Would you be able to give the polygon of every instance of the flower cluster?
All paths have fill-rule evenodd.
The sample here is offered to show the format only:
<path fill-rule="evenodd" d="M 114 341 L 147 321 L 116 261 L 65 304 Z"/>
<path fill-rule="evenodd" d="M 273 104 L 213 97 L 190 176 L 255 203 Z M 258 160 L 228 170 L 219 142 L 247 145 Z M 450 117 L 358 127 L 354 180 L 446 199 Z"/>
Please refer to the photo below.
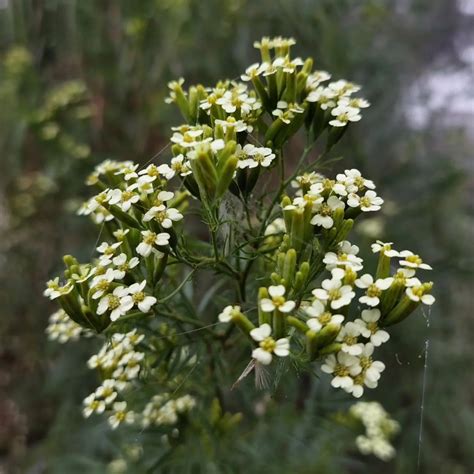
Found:
<path fill-rule="evenodd" d="M 391 243 L 375 242 L 371 247 L 378 264 L 373 270 L 363 261 L 358 248 L 347 239 L 359 218 L 380 210 L 384 202 L 377 194 L 374 182 L 350 167 L 330 178 L 316 171 L 321 160 L 311 155 L 316 143 L 325 138 L 320 158 L 331 152 L 349 126 L 361 119 L 361 110 L 369 106 L 367 100 L 353 96 L 361 87 L 345 80 L 332 81 L 329 73 L 313 69 L 313 60 L 289 55 L 295 40 L 281 37 L 256 42 L 262 60 L 247 68 L 240 81 L 221 81 L 211 88 L 199 84 L 183 89 L 184 79 L 170 83 L 168 103 L 177 104 L 185 123 L 172 128 L 167 159 L 141 166 L 131 161 L 107 161 L 97 166 L 86 182 L 98 190 L 78 211 L 102 226 L 96 257 L 85 263 L 66 255 L 64 277 L 50 279 L 44 294 L 63 308 L 54 316 L 48 329 L 49 337 L 64 341 L 89 333 L 106 336 L 106 342 L 88 365 L 100 372 L 102 384 L 84 400 L 84 415 L 107 413 L 112 429 L 123 423 L 181 431 L 197 401 L 192 394 L 199 393 L 213 404 L 205 388 L 221 384 L 216 374 L 214 343 L 223 351 L 238 344 L 240 337 L 221 324 L 234 325 L 243 333 L 247 349 L 228 353 L 248 355 L 235 363 L 246 367 L 239 381 L 254 369 L 256 374 L 273 374 L 275 366 L 311 369 L 315 362 L 322 371 L 332 375 L 331 385 L 357 398 L 378 384 L 386 365 L 375 357 L 376 349 L 390 340 L 390 327 L 403 321 L 421 305 L 433 305 L 432 284 L 420 276 L 432 267 L 411 251 L 396 251 Z M 358 441 L 361 449 L 388 458 L 388 447 L 381 442 L 381 416 L 368 409 L 372 417 L 370 433 Z M 306 134 L 306 146 L 297 164 L 285 165 L 286 145 L 299 130 Z M 139 383 L 144 387 L 132 396 L 130 388 Z M 187 396 L 175 396 L 185 382 Z M 206 356 L 211 364 L 198 364 Z M 222 417 L 218 409 L 212 420 Z"/>
<path fill-rule="evenodd" d="M 399 431 L 399 424 L 394 420 L 390 418 L 388 414 L 380 404 L 376 402 L 357 402 L 350 408 L 349 413 L 363 424 L 365 431 L 365 435 L 359 435 L 356 439 L 356 443 L 358 448 L 362 454 L 372 454 L 384 461 L 390 460 L 395 454 L 395 450 L 390 441 L 393 436 Z"/>
<path fill-rule="evenodd" d="M 49 316 L 49 323 L 46 330 L 49 339 L 58 341 L 60 343 L 65 343 L 69 341 L 76 341 L 80 339 L 81 335 L 84 336 L 86 331 L 78 324 L 71 320 L 63 309 L 60 309 Z"/>
<path fill-rule="evenodd" d="M 179 416 L 188 412 L 194 408 L 196 404 L 196 400 L 192 396 L 186 395 L 173 399 L 170 394 L 165 393 L 163 394 L 155 395 L 147 404 L 142 412 L 141 421 L 143 427 L 168 425 L 169 426 L 174 425 L 178 422 Z"/>
<path fill-rule="evenodd" d="M 134 420 L 134 413 L 127 409 L 127 402 L 117 400 L 120 394 L 129 389 L 133 381 L 137 379 L 145 356 L 144 352 L 134 350 L 145 338 L 134 330 L 127 333 L 114 333 L 109 343 L 104 344 L 98 353 L 89 359 L 88 366 L 92 369 L 98 369 L 104 378 L 100 386 L 84 400 L 84 416 L 88 417 L 94 413 L 100 414 L 107 410 L 113 412 L 109 418 L 111 426 L 115 429 L 123 420 L 131 424 Z"/>

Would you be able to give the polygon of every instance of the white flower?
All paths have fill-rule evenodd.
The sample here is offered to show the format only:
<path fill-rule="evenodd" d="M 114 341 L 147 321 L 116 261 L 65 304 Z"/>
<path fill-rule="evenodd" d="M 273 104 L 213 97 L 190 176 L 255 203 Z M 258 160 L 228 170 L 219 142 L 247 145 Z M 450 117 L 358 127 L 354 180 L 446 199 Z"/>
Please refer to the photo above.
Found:
<path fill-rule="evenodd" d="M 143 291 L 146 285 L 146 280 L 144 280 L 140 283 L 134 283 L 127 289 L 128 293 L 122 300 L 127 306 L 132 305 L 132 307 L 136 305 L 141 312 L 145 313 L 149 312 L 152 306 L 158 302 L 156 298 L 152 296 L 146 295 Z"/>
<path fill-rule="evenodd" d="M 100 414 L 104 412 L 106 407 L 104 400 L 97 400 L 94 392 L 84 399 L 83 404 L 84 404 L 83 413 L 84 417 L 88 418 L 91 414 L 96 413 Z"/>
<path fill-rule="evenodd" d="M 113 379 L 105 379 L 102 383 L 95 391 L 95 396 L 100 399 L 102 399 L 106 405 L 110 405 L 116 398 L 118 394 L 115 389 L 116 387 L 116 381 Z"/>
<path fill-rule="evenodd" d="M 383 203 L 383 199 L 378 196 L 373 190 L 366 191 L 364 196 L 361 197 L 354 193 L 349 194 L 347 201 L 348 206 L 356 208 L 359 207 L 364 212 L 371 212 L 380 210 Z"/>
<path fill-rule="evenodd" d="M 292 103 L 288 103 L 285 101 L 279 101 L 277 104 L 277 108 L 271 114 L 277 117 L 286 124 L 289 124 L 294 117 L 294 114 L 299 114 L 304 112 L 304 108 L 303 108 L 298 104 Z"/>
<path fill-rule="evenodd" d="M 399 252 L 393 249 L 392 248 L 393 242 L 389 242 L 385 243 L 377 239 L 376 243 L 371 244 L 371 248 L 373 253 L 377 253 L 381 252 L 382 253 L 389 258 L 398 257 L 400 256 Z"/>
<path fill-rule="evenodd" d="M 109 417 L 109 424 L 111 425 L 112 429 L 116 429 L 122 422 L 129 424 L 133 423 L 135 419 L 134 413 L 131 411 L 126 411 L 127 407 L 127 402 L 116 402 L 113 404 L 113 408 L 114 412 L 113 415 Z"/>
<path fill-rule="evenodd" d="M 355 92 L 359 91 L 361 87 L 358 85 L 347 81 L 343 79 L 337 81 L 329 83 L 328 88 L 333 91 L 339 96 L 341 97 L 350 95 Z"/>
<path fill-rule="evenodd" d="M 346 126 L 350 122 L 356 122 L 361 120 L 360 110 L 357 108 L 349 106 L 339 101 L 337 106 L 331 110 L 331 115 L 337 118 L 329 121 L 329 125 L 336 127 L 342 127 Z"/>
<path fill-rule="evenodd" d="M 307 77 L 306 84 L 306 88 L 311 91 L 312 90 L 316 89 L 320 84 L 321 83 L 326 81 L 330 79 L 332 77 L 331 76 L 328 72 L 321 70 L 317 71 L 315 71 Z"/>
<path fill-rule="evenodd" d="M 306 314 L 311 318 L 306 323 L 309 328 L 314 331 L 318 332 L 325 326 L 329 324 L 340 325 L 344 320 L 344 316 L 337 314 L 332 314 L 326 310 L 325 306 L 319 301 L 315 300 L 312 305 L 305 308 Z"/>
<path fill-rule="evenodd" d="M 114 279 L 117 280 L 123 279 L 128 271 L 134 268 L 139 264 L 139 260 L 136 256 L 127 261 L 127 256 L 125 253 L 121 253 L 121 254 L 113 258 L 112 262 L 115 267 L 113 270 L 114 272 Z"/>
<path fill-rule="evenodd" d="M 321 284 L 322 288 L 313 290 L 312 293 L 318 300 L 325 301 L 329 301 L 331 309 L 339 309 L 350 304 L 351 300 L 354 298 L 355 294 L 352 290 L 351 286 L 342 284 L 341 279 L 325 279 Z"/>
<path fill-rule="evenodd" d="M 226 323 L 231 321 L 236 313 L 240 313 L 240 306 L 235 305 L 235 306 L 231 305 L 227 305 L 224 309 L 218 316 L 219 321 L 222 322 Z"/>
<path fill-rule="evenodd" d="M 190 129 L 182 133 L 178 132 L 173 133 L 170 141 L 179 145 L 184 148 L 193 148 L 197 145 L 201 143 L 207 142 L 211 142 L 212 138 L 201 139 L 201 137 L 204 133 L 202 129 Z"/>
<path fill-rule="evenodd" d="M 376 382 L 380 379 L 381 375 L 380 375 L 385 369 L 385 364 L 379 361 L 373 361 L 372 356 L 374 351 L 374 347 L 372 343 L 368 343 L 364 346 L 362 354 L 359 357 L 360 364 L 362 368 L 364 375 L 366 383 L 373 384 L 376 386 Z"/>
<path fill-rule="evenodd" d="M 148 222 L 154 219 L 160 223 L 162 227 L 166 229 L 172 227 L 173 222 L 176 222 L 183 219 L 183 215 L 175 208 L 167 208 L 164 204 L 159 206 L 154 206 L 147 211 L 143 218 L 143 222 Z"/>
<path fill-rule="evenodd" d="M 315 215 L 311 218 L 311 224 L 321 226 L 326 229 L 330 229 L 334 223 L 332 216 L 333 212 L 337 209 L 344 209 L 345 205 L 340 199 L 335 196 L 330 196 L 325 203 L 319 205 Z"/>
<path fill-rule="evenodd" d="M 289 355 L 289 349 L 290 347 L 288 338 L 282 338 L 275 341 L 271 336 L 271 329 L 270 325 L 265 323 L 259 327 L 251 330 L 250 335 L 255 341 L 259 342 L 259 347 L 253 350 L 252 357 L 263 365 L 267 365 L 271 363 L 272 359 L 272 353 L 280 357 L 285 357 Z"/>
<path fill-rule="evenodd" d="M 109 203 L 112 205 L 118 205 L 125 213 L 131 208 L 132 204 L 136 203 L 140 200 L 140 196 L 136 193 L 132 191 L 127 190 L 123 191 L 117 188 L 110 191 L 110 198 Z"/>
<path fill-rule="evenodd" d="M 414 302 L 420 302 L 429 306 L 431 306 L 436 301 L 433 295 L 427 293 L 428 289 L 432 286 L 431 284 L 423 284 L 416 278 L 412 278 L 407 281 L 407 286 L 409 286 L 405 291 L 407 296 Z M 424 285 L 428 285 L 428 288 L 426 286 Z"/>
<path fill-rule="evenodd" d="M 139 166 L 138 164 L 129 164 L 124 166 L 114 174 L 117 175 L 124 175 L 124 179 L 127 181 L 134 178 L 138 177 L 138 175 L 136 172 Z"/>
<path fill-rule="evenodd" d="M 347 389 L 353 385 L 353 377 L 359 374 L 362 369 L 359 363 L 359 359 L 344 352 L 340 352 L 336 355 L 332 354 L 326 358 L 324 363 L 321 367 L 322 371 L 329 374 L 333 374 L 334 376 L 331 382 L 331 385 L 336 388 L 342 388 Z"/>
<path fill-rule="evenodd" d="M 270 148 L 264 147 L 256 147 L 250 144 L 244 145 L 243 151 L 249 158 L 247 159 L 239 160 L 239 168 L 254 168 L 258 166 L 266 167 L 270 166 L 270 165 L 275 158 L 275 155 Z"/>
<path fill-rule="evenodd" d="M 403 260 L 400 260 L 399 263 L 400 265 L 411 268 L 416 269 L 418 268 L 428 270 L 432 270 L 431 266 L 423 262 L 421 257 L 408 250 L 404 250 L 399 253 L 399 256 L 403 258 Z"/>
<path fill-rule="evenodd" d="M 342 328 L 342 329 L 338 335 L 337 341 L 342 342 L 341 350 L 344 352 L 354 356 L 358 356 L 362 353 L 364 345 L 358 341 L 358 337 L 361 335 L 361 327 L 353 322 L 347 322 Z"/>
<path fill-rule="evenodd" d="M 177 174 L 184 177 L 192 173 L 190 168 L 189 161 L 185 158 L 183 154 L 179 154 L 171 159 L 170 165 L 166 164 L 163 164 L 157 167 L 159 171 L 167 180 L 171 179 Z"/>
<path fill-rule="evenodd" d="M 277 286 L 271 286 L 268 288 L 268 292 L 271 298 L 263 298 L 260 302 L 261 309 L 266 312 L 271 312 L 277 309 L 279 311 L 283 313 L 287 313 L 292 311 L 296 305 L 294 301 L 289 300 L 287 301 L 284 296 L 285 292 L 285 288 L 282 284 Z"/>
<path fill-rule="evenodd" d="M 93 279 L 91 283 L 91 289 L 93 290 L 92 297 L 93 299 L 97 299 L 101 297 L 109 288 L 112 281 L 114 281 L 116 275 L 113 269 L 109 267 L 105 274 L 100 275 L 96 275 Z"/>
<path fill-rule="evenodd" d="M 377 347 L 384 343 L 388 341 L 390 337 L 389 333 L 384 330 L 380 329 L 378 325 L 378 321 L 380 320 L 381 314 L 380 310 L 375 308 L 376 309 L 366 309 L 362 311 L 361 316 L 362 319 L 356 319 L 355 322 L 357 324 L 361 327 L 361 333 L 364 338 L 369 338 L 372 344 Z"/>
<path fill-rule="evenodd" d="M 241 79 L 244 81 L 249 81 L 259 76 L 268 69 L 269 65 L 268 63 L 264 63 L 260 64 L 259 63 L 255 63 L 245 69 L 245 74 L 241 74 Z"/>
<path fill-rule="evenodd" d="M 266 236 L 270 236 L 279 234 L 283 234 L 287 231 L 286 230 L 285 222 L 283 218 L 277 218 L 269 224 L 265 230 L 264 235 Z"/>
<path fill-rule="evenodd" d="M 167 232 L 157 234 L 151 231 L 141 231 L 143 238 L 142 242 L 138 245 L 136 249 L 137 253 L 145 257 L 149 256 L 152 251 L 156 251 L 153 246 L 165 246 L 169 244 L 170 234 L 166 233 Z"/>
<path fill-rule="evenodd" d="M 253 128 L 252 126 L 246 123 L 242 120 L 236 120 L 234 117 L 230 116 L 226 120 L 216 119 L 215 121 L 215 125 L 220 125 L 223 129 L 225 134 L 228 128 L 234 129 L 237 132 L 252 132 Z"/>
<path fill-rule="evenodd" d="M 336 254 L 335 252 L 327 252 L 324 257 L 323 261 L 326 265 L 326 270 L 332 270 L 337 267 L 351 268 L 355 271 L 360 271 L 363 267 L 363 260 L 359 257 L 354 254 L 350 253 L 345 253 L 341 251 Z"/>
<path fill-rule="evenodd" d="M 47 297 L 51 300 L 53 300 L 61 296 L 69 293 L 73 290 L 74 286 L 71 281 L 62 286 L 59 283 L 59 277 L 56 278 L 47 282 L 47 287 L 43 293 L 43 295 Z"/>
<path fill-rule="evenodd" d="M 351 169 L 349 170 L 345 170 L 343 174 L 339 174 L 335 177 L 337 181 L 344 184 L 348 192 L 355 193 L 365 188 L 371 189 L 375 189 L 375 184 L 370 180 L 363 178 L 359 170 L 355 169 Z"/>
<path fill-rule="evenodd" d="M 360 302 L 368 305 L 369 306 L 377 306 L 380 302 L 379 298 L 384 290 L 386 290 L 392 285 L 393 281 L 392 277 L 381 279 L 374 280 L 373 276 L 369 274 L 365 274 L 355 281 L 355 285 L 359 288 L 366 289 L 366 294 L 358 299 Z"/>
<path fill-rule="evenodd" d="M 326 110 L 335 106 L 335 101 L 333 100 L 337 94 L 332 90 L 326 87 L 322 86 L 318 86 L 317 88 L 310 92 L 306 98 L 306 101 L 311 102 L 317 102 L 322 110 Z"/>
<path fill-rule="evenodd" d="M 114 289 L 112 294 L 107 294 L 100 299 L 97 309 L 97 314 L 101 315 L 105 313 L 106 311 L 110 311 L 110 320 L 115 321 L 121 316 L 127 313 L 133 306 L 133 302 L 124 298 L 127 294 L 127 290 L 125 287 L 121 286 Z"/>
<path fill-rule="evenodd" d="M 99 257 L 100 265 L 103 266 L 107 266 L 112 262 L 112 258 L 116 253 L 117 248 L 121 245 L 121 242 L 117 242 L 112 244 L 106 242 L 102 242 L 100 246 L 96 250 L 103 255 Z"/>

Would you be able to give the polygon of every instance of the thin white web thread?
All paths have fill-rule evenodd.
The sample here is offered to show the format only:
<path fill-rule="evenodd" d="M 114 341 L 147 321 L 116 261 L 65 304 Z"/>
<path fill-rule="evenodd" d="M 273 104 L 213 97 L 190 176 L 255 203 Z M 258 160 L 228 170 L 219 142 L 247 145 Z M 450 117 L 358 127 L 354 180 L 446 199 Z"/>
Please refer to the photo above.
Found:
<path fill-rule="evenodd" d="M 429 348 L 430 342 L 429 336 L 430 322 L 429 318 L 431 310 L 429 310 L 427 315 L 423 309 L 422 313 L 425 318 L 428 336 L 425 341 L 424 356 L 423 378 L 422 387 L 422 391 L 420 411 L 420 422 L 419 427 L 418 446 L 417 469 L 417 473 L 420 473 L 422 451 L 423 431 L 424 412 L 425 400 L 426 386 L 428 367 Z"/>

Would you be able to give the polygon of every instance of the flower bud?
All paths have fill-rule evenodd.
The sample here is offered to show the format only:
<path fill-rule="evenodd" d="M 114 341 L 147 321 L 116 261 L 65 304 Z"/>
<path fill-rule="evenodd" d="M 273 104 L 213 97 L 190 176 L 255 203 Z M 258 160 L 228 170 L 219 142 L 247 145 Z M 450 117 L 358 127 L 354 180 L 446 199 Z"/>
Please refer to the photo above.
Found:
<path fill-rule="evenodd" d="M 260 287 L 258 291 L 258 315 L 259 325 L 261 325 L 265 323 L 267 323 L 271 325 L 272 321 L 272 317 L 271 313 L 263 311 L 261 308 L 260 303 L 261 300 L 269 297 L 268 291 L 266 287 Z"/>
<path fill-rule="evenodd" d="M 283 268 L 282 276 L 286 283 L 287 287 L 291 286 L 293 281 L 296 267 L 297 254 L 295 249 L 291 248 L 286 253 L 284 261 Z"/>
<path fill-rule="evenodd" d="M 226 192 L 233 178 L 238 162 L 238 158 L 235 156 L 231 156 L 225 163 L 220 174 L 217 186 L 216 197 L 219 198 Z"/>

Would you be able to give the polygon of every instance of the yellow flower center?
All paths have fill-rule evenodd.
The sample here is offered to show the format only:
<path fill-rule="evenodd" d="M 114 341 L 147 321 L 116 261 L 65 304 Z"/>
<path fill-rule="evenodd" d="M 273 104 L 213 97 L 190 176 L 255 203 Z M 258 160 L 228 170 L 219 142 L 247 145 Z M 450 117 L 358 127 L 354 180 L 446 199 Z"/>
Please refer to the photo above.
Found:
<path fill-rule="evenodd" d="M 277 297 L 273 297 L 272 300 L 274 304 L 277 308 L 283 305 L 285 302 L 286 301 L 284 297 L 282 296 L 275 296 Z"/>
<path fill-rule="evenodd" d="M 337 376 L 341 377 L 345 377 L 349 375 L 349 370 L 346 366 L 339 364 L 337 364 L 334 370 L 334 374 Z"/>
<path fill-rule="evenodd" d="M 405 260 L 409 262 L 414 264 L 419 265 L 423 262 L 420 256 L 416 255 L 411 255 L 407 257 L 406 258 Z"/>
<path fill-rule="evenodd" d="M 262 341 L 258 345 L 264 350 L 271 353 L 272 352 L 273 352 L 276 346 L 276 344 L 275 340 L 271 337 L 267 337 Z"/>
<path fill-rule="evenodd" d="M 108 304 L 108 308 L 112 310 L 113 310 L 119 307 L 120 305 L 120 299 L 114 295 L 109 295 Z"/>
<path fill-rule="evenodd" d="M 339 288 L 335 288 L 328 291 L 329 299 L 331 300 L 336 300 L 340 298 L 342 294 Z"/>
<path fill-rule="evenodd" d="M 144 239 L 144 243 L 145 243 L 148 245 L 153 245 L 155 242 L 157 236 L 156 233 L 152 232 L 151 233 L 147 235 Z"/>
<path fill-rule="evenodd" d="M 366 291 L 367 296 L 372 297 L 378 297 L 381 295 L 381 291 L 375 284 L 371 284 L 367 289 L 367 293 Z"/>
<path fill-rule="evenodd" d="M 141 291 L 134 294 L 133 294 L 132 298 L 134 302 L 135 303 L 139 303 L 143 301 L 145 297 L 145 294 Z"/>
<path fill-rule="evenodd" d="M 373 334 L 377 332 L 378 330 L 378 326 L 377 322 L 369 322 L 368 324 L 367 322 L 367 327 L 371 332 Z"/>
<path fill-rule="evenodd" d="M 368 369 L 372 364 L 372 358 L 370 357 L 369 357 L 364 356 L 360 357 L 360 362 L 359 362 L 363 370 L 364 371 Z"/>
<path fill-rule="evenodd" d="M 344 339 L 344 343 L 348 345 L 353 345 L 357 343 L 357 337 L 353 336 L 345 336 Z"/>
<path fill-rule="evenodd" d="M 361 207 L 370 207 L 371 205 L 371 203 L 370 198 L 364 196 L 360 199 L 360 203 Z"/>
<path fill-rule="evenodd" d="M 327 312 L 325 312 L 318 317 L 319 322 L 323 325 L 324 325 L 328 324 L 331 320 L 332 316 L 331 313 Z"/>

